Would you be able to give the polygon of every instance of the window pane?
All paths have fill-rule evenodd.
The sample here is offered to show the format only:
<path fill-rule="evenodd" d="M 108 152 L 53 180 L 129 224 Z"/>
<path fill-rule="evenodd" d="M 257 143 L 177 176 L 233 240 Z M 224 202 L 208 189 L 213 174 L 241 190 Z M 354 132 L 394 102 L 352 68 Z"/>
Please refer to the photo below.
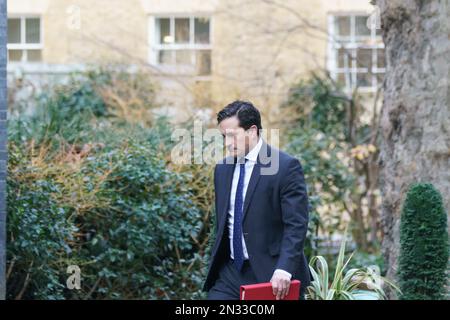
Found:
<path fill-rule="evenodd" d="M 351 54 L 350 50 L 342 48 L 341 48 L 339 49 L 338 50 L 338 68 L 351 68 Z"/>
<path fill-rule="evenodd" d="M 371 87 L 372 85 L 372 80 L 371 82 L 372 76 L 372 75 L 368 73 L 358 73 L 357 76 L 357 83 L 358 87 Z"/>
<path fill-rule="evenodd" d="M 211 50 L 198 50 L 197 53 L 196 61 L 197 73 L 199 75 L 210 75 L 211 73 Z"/>
<path fill-rule="evenodd" d="M 356 16 L 355 19 L 355 30 L 356 36 L 370 36 L 371 32 L 369 28 L 367 26 L 367 22 L 368 16 Z"/>
<path fill-rule="evenodd" d="M 40 43 L 40 19 L 38 18 L 27 18 L 25 23 L 26 35 L 26 43 Z"/>
<path fill-rule="evenodd" d="M 192 62 L 191 57 L 192 51 L 190 50 L 178 50 L 175 52 L 176 56 L 176 64 L 179 65 L 192 65 Z"/>
<path fill-rule="evenodd" d="M 350 17 L 348 16 L 336 16 L 335 19 L 335 26 L 337 34 L 337 35 L 342 36 L 350 36 Z"/>
<path fill-rule="evenodd" d="M 173 51 L 171 50 L 160 50 L 158 56 L 158 63 L 161 64 L 173 64 L 173 58 L 172 60 L 173 54 L 172 56 Z"/>
<path fill-rule="evenodd" d="M 377 67 L 380 68 L 385 68 L 386 65 L 385 60 L 385 49 L 377 49 Z"/>
<path fill-rule="evenodd" d="M 342 73 L 338 73 L 337 76 L 337 83 L 341 86 L 346 89 L 351 89 L 352 87 L 352 74 L 349 72 L 346 72 Z"/>
<path fill-rule="evenodd" d="M 210 34 L 210 27 L 209 18 L 195 18 L 195 43 L 198 43 L 207 44 L 211 41 L 209 40 Z"/>
<path fill-rule="evenodd" d="M 20 19 L 19 19 L 13 18 L 15 19 L 8 19 L 8 43 L 19 43 L 21 42 L 20 37 L 21 39 L 21 23 Z"/>
<path fill-rule="evenodd" d="M 377 28 L 376 31 L 376 36 L 380 36 L 381 37 L 382 36 L 382 32 L 381 28 Z"/>
<path fill-rule="evenodd" d="M 42 55 L 41 50 L 27 50 L 27 61 L 30 62 L 38 62 L 42 61 Z"/>
<path fill-rule="evenodd" d="M 168 18 L 159 18 L 156 20 L 157 26 L 157 30 L 159 30 L 159 42 L 160 44 L 169 43 L 173 42 L 170 36 L 170 19 Z"/>
<path fill-rule="evenodd" d="M 176 18 L 175 21 L 175 43 L 189 43 L 189 18 Z"/>
<path fill-rule="evenodd" d="M 357 52 L 357 67 L 360 68 L 368 68 L 369 71 L 373 70 L 372 69 L 372 49 L 358 49 Z"/>
<path fill-rule="evenodd" d="M 23 50 L 8 50 L 8 60 L 11 62 L 20 62 L 22 60 Z"/>
<path fill-rule="evenodd" d="M 337 76 L 337 80 L 338 84 L 345 87 L 346 85 L 346 78 L 345 73 L 338 73 Z"/>

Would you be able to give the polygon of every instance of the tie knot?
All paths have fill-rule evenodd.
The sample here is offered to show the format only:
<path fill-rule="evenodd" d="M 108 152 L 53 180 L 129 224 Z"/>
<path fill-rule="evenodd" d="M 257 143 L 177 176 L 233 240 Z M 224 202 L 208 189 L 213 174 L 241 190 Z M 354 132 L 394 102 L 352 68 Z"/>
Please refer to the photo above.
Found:
<path fill-rule="evenodd" d="M 240 158 L 236 158 L 236 162 L 235 163 L 242 165 L 246 163 L 248 160 L 249 159 L 245 158 L 239 157 Z"/>

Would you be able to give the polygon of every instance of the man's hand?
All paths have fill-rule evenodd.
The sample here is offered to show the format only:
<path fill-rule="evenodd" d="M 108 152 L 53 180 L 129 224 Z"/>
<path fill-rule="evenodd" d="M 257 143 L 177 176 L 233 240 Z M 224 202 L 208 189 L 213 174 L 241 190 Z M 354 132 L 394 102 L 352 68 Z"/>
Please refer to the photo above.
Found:
<path fill-rule="evenodd" d="M 273 293 L 276 297 L 276 300 L 284 299 L 287 295 L 288 294 L 291 281 L 291 275 L 287 272 L 283 270 L 279 269 L 277 269 L 274 273 L 271 280 L 270 281 L 272 284 Z"/>

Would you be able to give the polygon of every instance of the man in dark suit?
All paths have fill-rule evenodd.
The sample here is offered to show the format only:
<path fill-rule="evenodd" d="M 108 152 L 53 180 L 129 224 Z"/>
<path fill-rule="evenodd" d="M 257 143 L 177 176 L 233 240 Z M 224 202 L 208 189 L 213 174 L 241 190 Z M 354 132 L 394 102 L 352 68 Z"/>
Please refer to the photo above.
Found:
<path fill-rule="evenodd" d="M 271 281 L 274 294 L 278 300 L 287 296 L 291 280 L 296 279 L 301 281 L 300 299 L 304 299 L 305 289 L 310 283 L 310 271 L 303 250 L 308 224 L 308 203 L 307 190 L 300 162 L 295 158 L 265 143 L 260 136 L 261 120 L 259 111 L 249 102 L 235 101 L 219 112 L 217 118 L 226 148 L 231 155 L 216 165 L 214 175 L 216 219 L 216 239 L 212 250 L 208 274 L 203 289 L 208 292 L 208 299 L 221 300 L 239 300 L 240 285 L 267 282 Z"/>

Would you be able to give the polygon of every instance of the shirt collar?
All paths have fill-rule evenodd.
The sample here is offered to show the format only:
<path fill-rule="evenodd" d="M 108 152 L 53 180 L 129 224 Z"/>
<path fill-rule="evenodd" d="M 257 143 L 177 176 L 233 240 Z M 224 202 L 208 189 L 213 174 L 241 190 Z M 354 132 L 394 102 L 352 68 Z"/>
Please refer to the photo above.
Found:
<path fill-rule="evenodd" d="M 262 144 L 262 138 L 259 138 L 258 142 L 253 149 L 249 151 L 245 157 L 245 159 L 247 159 L 251 161 L 256 162 L 257 160 L 258 155 L 260 151 Z"/>

